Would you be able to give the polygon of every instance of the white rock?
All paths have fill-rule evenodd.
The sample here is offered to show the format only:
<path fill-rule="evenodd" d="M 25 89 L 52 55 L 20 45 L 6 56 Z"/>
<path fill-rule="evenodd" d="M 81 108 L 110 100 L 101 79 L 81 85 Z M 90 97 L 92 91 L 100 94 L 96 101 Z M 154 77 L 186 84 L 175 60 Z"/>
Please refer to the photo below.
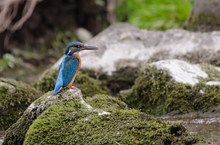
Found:
<path fill-rule="evenodd" d="M 151 65 L 156 67 L 159 69 L 165 69 L 169 71 L 171 76 L 175 81 L 180 82 L 186 84 L 194 85 L 198 83 L 199 82 L 199 78 L 206 78 L 208 77 L 207 73 L 202 70 L 199 65 L 187 63 L 187 62 L 179 60 L 175 60 L 176 59 L 172 60 L 165 60 L 156 62 L 151 64 Z"/>

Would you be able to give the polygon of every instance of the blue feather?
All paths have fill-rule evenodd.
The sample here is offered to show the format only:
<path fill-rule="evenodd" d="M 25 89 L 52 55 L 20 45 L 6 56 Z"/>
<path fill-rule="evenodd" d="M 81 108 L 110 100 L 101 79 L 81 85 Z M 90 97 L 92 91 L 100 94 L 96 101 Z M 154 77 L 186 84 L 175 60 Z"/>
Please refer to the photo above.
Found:
<path fill-rule="evenodd" d="M 53 93 L 54 95 L 58 93 L 62 87 L 66 87 L 72 80 L 74 76 L 75 75 L 79 65 L 79 62 L 77 58 L 73 56 L 69 56 L 65 55 L 61 63 L 59 70 L 58 76 L 57 78 L 55 87 Z"/>

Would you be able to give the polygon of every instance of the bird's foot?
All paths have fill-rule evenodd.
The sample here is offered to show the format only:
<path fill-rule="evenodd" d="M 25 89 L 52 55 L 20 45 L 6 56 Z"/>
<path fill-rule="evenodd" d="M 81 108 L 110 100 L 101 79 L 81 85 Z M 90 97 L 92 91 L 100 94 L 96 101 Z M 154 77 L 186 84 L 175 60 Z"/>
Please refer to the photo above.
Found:
<path fill-rule="evenodd" d="M 67 87 L 70 89 L 72 89 L 77 88 L 73 85 Z"/>

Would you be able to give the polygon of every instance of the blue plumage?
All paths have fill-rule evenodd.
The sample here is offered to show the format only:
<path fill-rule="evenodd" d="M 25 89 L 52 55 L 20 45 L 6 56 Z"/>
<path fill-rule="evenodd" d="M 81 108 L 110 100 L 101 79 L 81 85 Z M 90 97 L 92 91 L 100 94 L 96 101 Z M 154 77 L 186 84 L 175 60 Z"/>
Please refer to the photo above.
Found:
<path fill-rule="evenodd" d="M 79 62 L 77 58 L 73 56 L 71 56 L 65 55 L 60 66 L 58 75 L 55 87 L 53 94 L 57 94 L 61 88 L 67 86 L 72 80 L 74 76 L 75 75 L 79 65 Z"/>
<path fill-rule="evenodd" d="M 75 77 L 76 74 L 77 76 L 77 71 L 79 70 L 80 66 L 80 58 L 78 54 L 79 51 L 84 50 L 94 50 L 98 49 L 97 47 L 89 46 L 85 46 L 83 43 L 79 42 L 72 42 L 68 44 L 64 52 L 65 55 L 64 56 L 60 66 L 58 75 L 53 93 L 54 95 L 58 93 L 63 87 L 74 88 L 73 84 Z"/>

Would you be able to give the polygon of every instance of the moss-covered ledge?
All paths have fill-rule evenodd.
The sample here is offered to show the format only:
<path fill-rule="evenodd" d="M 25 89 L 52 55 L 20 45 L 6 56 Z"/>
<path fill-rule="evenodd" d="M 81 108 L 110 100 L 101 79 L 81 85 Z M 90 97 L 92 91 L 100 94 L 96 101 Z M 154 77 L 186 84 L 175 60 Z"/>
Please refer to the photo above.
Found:
<path fill-rule="evenodd" d="M 40 94 L 41 93 L 32 87 L 22 82 L 16 81 L 11 79 L 1 78 L 0 79 L 0 130 L 5 130 L 11 125 L 16 122 L 17 118 L 18 120 L 23 113 L 23 112 L 30 104 L 30 103 L 38 97 L 39 97 Z"/>
<path fill-rule="evenodd" d="M 171 125 L 166 123 L 159 119 L 155 119 L 149 115 L 140 112 L 136 110 L 128 110 L 126 104 L 117 99 L 106 95 L 97 95 L 91 98 L 86 98 L 85 101 L 82 97 L 81 91 L 78 89 L 62 91 L 61 93 L 53 97 L 50 92 L 44 95 L 30 105 L 18 122 L 8 129 L 5 138 L 3 145 L 10 145 L 14 144 L 18 145 L 45 144 L 69 144 L 67 145 L 76 144 L 160 144 L 162 143 L 166 145 L 171 144 L 192 144 L 196 142 L 196 139 L 188 134 L 185 128 L 181 125 Z"/>
<path fill-rule="evenodd" d="M 220 79 L 218 73 L 220 73 L 215 67 L 208 65 L 192 65 L 182 61 L 176 60 L 169 60 L 165 61 L 161 61 L 151 64 L 147 64 L 143 66 L 138 78 L 136 79 L 135 84 L 130 91 L 125 92 L 121 94 L 120 98 L 127 103 L 130 107 L 139 109 L 144 112 L 156 115 L 171 114 L 181 114 L 191 112 L 219 111 L 220 107 L 220 85 L 216 81 Z M 209 85 L 210 81 L 214 80 L 215 82 L 214 85 Z"/>

